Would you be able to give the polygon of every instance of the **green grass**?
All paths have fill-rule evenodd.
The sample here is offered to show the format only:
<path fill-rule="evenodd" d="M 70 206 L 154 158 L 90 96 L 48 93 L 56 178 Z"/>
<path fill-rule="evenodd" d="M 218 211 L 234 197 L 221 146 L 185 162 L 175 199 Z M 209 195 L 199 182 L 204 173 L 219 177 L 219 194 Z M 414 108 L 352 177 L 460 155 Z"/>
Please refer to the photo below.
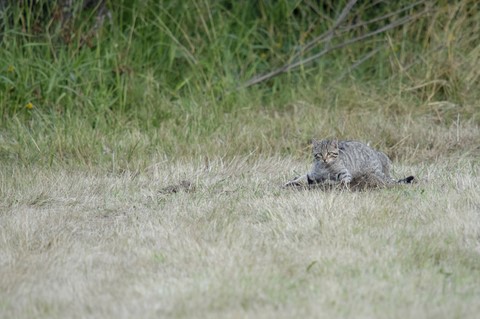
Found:
<path fill-rule="evenodd" d="M 331 28 L 346 3 L 315 5 L 316 1 L 238 2 L 118 1 L 108 3 L 113 17 L 97 30 L 92 30 L 96 14 L 92 10 L 79 11 L 66 29 L 47 12 L 13 7 L 3 12 L 0 35 L 0 302 L 0 317 L 30 318 L 99 317 L 216 317 L 475 318 L 479 312 L 479 229 L 480 83 L 479 10 L 475 1 L 427 1 L 377 22 L 348 30 L 350 26 L 392 13 L 411 3 L 396 2 L 371 8 L 368 3 L 356 4 L 330 42 L 331 48 L 408 16 L 420 16 L 406 24 L 336 50 L 310 63 L 245 89 L 242 85 L 252 78 L 323 51 L 325 42 L 308 51 L 305 45 Z M 361 140 L 386 153 L 393 160 L 395 177 L 415 175 L 420 183 L 410 186 L 365 192 L 283 190 L 280 185 L 310 169 L 310 139 L 328 137 Z M 190 192 L 167 193 L 164 189 L 188 179 L 195 188 Z"/>
<path fill-rule="evenodd" d="M 299 142 L 328 133 L 350 138 L 372 139 L 371 135 L 358 134 L 352 126 L 329 123 L 329 131 L 312 127 L 289 141 L 292 145 L 278 147 L 285 137 L 272 127 L 284 125 L 274 117 L 278 114 L 285 120 L 305 102 L 310 107 L 303 114 L 304 127 L 309 127 L 309 117 L 326 112 L 340 119 L 350 112 L 380 112 L 388 117 L 410 118 L 431 117 L 445 128 L 459 119 L 478 123 L 478 74 L 476 70 L 480 57 L 475 35 L 479 29 L 477 6 L 466 0 L 455 5 L 433 2 L 417 5 L 398 15 L 419 16 L 417 20 L 327 54 L 313 63 L 246 89 L 237 88 L 256 75 L 263 74 L 286 63 L 308 58 L 324 48 L 324 42 L 303 52 L 301 48 L 331 27 L 343 6 L 319 8 L 288 1 L 271 4 L 261 3 L 247 6 L 225 3 L 181 4 L 167 1 L 161 6 L 149 1 L 141 3 L 112 3 L 112 20 L 106 20 L 103 28 L 92 33 L 94 13 L 80 15 L 71 22 L 72 33 L 67 36 L 56 25 L 60 23 L 34 11 L 8 10 L 11 23 L 4 25 L 1 45 L 0 110 L 3 141 L 0 150 L 2 158 L 16 158 L 27 164 L 33 161 L 45 164 L 102 162 L 104 145 L 117 153 L 117 158 L 126 164 L 133 164 L 131 153 L 151 155 L 161 149 L 162 155 L 171 158 L 189 158 L 208 148 L 211 155 L 249 154 L 253 148 L 263 150 L 268 141 L 267 152 L 294 151 Z M 370 8 L 366 5 L 356 5 L 340 29 L 357 24 L 359 15 L 365 21 L 402 8 L 402 3 L 386 7 Z M 378 22 L 338 33 L 332 40 L 331 47 L 397 20 L 398 14 Z M 240 134 L 244 127 L 249 127 L 250 141 L 240 148 L 217 148 L 215 137 Z M 372 57 L 357 65 L 370 51 L 379 49 Z M 273 131 L 265 133 L 265 119 Z M 49 27 L 38 28 L 46 20 Z M 32 109 L 25 108 L 28 103 L 34 104 Z"/>

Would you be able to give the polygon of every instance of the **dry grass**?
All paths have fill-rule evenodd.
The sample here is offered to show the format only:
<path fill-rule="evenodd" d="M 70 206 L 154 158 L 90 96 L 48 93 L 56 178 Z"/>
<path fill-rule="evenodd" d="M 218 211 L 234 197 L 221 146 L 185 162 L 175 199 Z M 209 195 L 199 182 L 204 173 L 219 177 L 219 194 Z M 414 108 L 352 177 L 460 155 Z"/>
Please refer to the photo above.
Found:
<path fill-rule="evenodd" d="M 278 187 L 296 172 L 308 169 L 309 163 L 288 158 L 243 157 L 230 160 L 213 159 L 206 163 L 203 159 L 182 163 L 158 162 L 143 171 L 105 174 L 97 171 L 50 170 L 43 168 L 2 168 L 0 231 L 0 316 L 4 318 L 74 318 L 243 317 L 406 318 L 476 318 L 480 310 L 480 196 L 478 192 L 480 181 L 478 161 L 466 159 L 453 160 L 421 165 L 396 165 L 396 176 L 402 176 L 414 172 L 421 183 L 393 189 L 362 192 L 285 190 Z M 194 191 L 165 192 L 165 187 L 186 179 L 193 181 Z"/>
<path fill-rule="evenodd" d="M 299 41 L 306 44 L 330 28 L 336 16 L 333 11 L 318 20 L 318 12 L 299 2 L 289 1 L 303 11 L 272 1 L 259 16 L 254 6 L 226 8 L 218 1 L 166 6 L 156 1 L 134 1 L 113 11 L 113 25 L 96 39 L 95 49 L 57 45 L 50 34 L 28 37 L 19 25 L 4 29 L 0 57 L 6 67 L 0 70 L 0 205 L 0 318 L 159 318 L 206 317 L 303 318 L 476 318 L 480 312 L 480 187 L 479 166 L 480 146 L 479 49 L 477 35 L 480 28 L 478 6 L 471 0 L 453 2 L 425 1 L 429 14 L 411 24 L 338 51 L 313 65 L 246 90 L 233 91 L 243 80 L 279 67 L 298 53 Z M 361 192 L 283 189 L 279 186 L 310 169 L 309 141 L 312 137 L 362 140 L 387 153 L 395 163 L 394 177 L 416 175 L 419 184 Z M 368 2 L 356 5 L 349 24 L 370 15 Z M 385 13 L 400 9 L 391 0 Z M 347 41 L 361 34 L 342 33 Z M 22 12 L 13 11 L 11 21 L 17 21 Z M 407 15 L 421 12 L 423 5 Z"/>

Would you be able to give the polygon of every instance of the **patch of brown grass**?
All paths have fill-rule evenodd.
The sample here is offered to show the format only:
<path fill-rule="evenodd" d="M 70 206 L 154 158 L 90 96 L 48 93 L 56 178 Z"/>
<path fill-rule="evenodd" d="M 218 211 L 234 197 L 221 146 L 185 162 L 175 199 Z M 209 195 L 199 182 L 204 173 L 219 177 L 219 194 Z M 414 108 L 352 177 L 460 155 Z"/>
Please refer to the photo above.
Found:
<path fill-rule="evenodd" d="M 0 206 L 0 315 L 7 318 L 126 317 L 278 317 L 316 316 L 325 317 L 379 317 L 388 313 L 390 317 L 452 317 L 475 318 L 480 310 L 477 300 L 480 285 L 479 198 L 477 190 L 480 185 L 478 162 L 459 158 L 428 164 L 396 165 L 396 173 L 415 172 L 421 183 L 403 187 L 366 192 L 330 191 L 312 190 L 306 191 L 284 190 L 280 186 L 297 171 L 303 172 L 310 167 L 310 162 L 276 157 L 239 157 L 231 160 L 215 158 L 173 163 L 160 161 L 141 171 L 107 174 L 98 171 L 34 168 L 10 169 L 11 175 L 2 179 Z M 163 193 L 163 188 L 185 179 L 189 179 L 196 188 L 195 192 Z"/>

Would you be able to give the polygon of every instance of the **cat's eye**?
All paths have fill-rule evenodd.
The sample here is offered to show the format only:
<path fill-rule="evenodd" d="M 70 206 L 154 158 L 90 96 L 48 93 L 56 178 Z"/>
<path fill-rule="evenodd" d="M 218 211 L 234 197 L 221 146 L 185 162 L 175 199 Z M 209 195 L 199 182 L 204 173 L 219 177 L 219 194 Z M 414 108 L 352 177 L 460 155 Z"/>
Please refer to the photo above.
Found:
<path fill-rule="evenodd" d="M 321 154 L 317 153 L 315 155 L 314 153 L 314 158 L 317 159 L 321 159 Z"/>

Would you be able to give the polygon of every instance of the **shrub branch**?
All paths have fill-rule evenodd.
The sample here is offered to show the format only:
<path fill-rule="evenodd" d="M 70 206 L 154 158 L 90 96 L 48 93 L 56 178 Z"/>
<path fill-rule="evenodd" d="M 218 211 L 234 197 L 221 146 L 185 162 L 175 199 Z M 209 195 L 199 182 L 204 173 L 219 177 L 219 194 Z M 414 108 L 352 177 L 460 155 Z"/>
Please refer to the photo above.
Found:
<path fill-rule="evenodd" d="M 270 72 L 253 77 L 238 87 L 237 89 L 246 88 L 273 78 L 279 75 L 309 63 L 331 52 L 345 47 L 374 36 L 388 31 L 411 22 L 419 18 L 430 11 L 427 9 L 422 11 L 412 16 L 406 16 L 396 20 L 378 29 L 344 41 L 336 45 L 332 46 L 329 45 L 335 34 L 335 32 L 348 15 L 356 1 L 351 0 L 345 7 L 332 27 L 328 31 L 306 44 L 305 47 L 292 57 L 291 61 L 295 60 L 299 56 L 312 49 L 321 43 L 326 41 L 328 43 L 323 50 L 307 58 L 295 62 L 290 62 Z M 389 14 L 375 18 L 364 23 L 360 23 L 353 26 L 349 27 L 341 31 L 349 31 L 392 16 L 394 14 Z M 405 11 L 415 6 L 424 2 L 425 1 L 420 1 L 407 6 L 395 12 L 397 14 Z"/>

